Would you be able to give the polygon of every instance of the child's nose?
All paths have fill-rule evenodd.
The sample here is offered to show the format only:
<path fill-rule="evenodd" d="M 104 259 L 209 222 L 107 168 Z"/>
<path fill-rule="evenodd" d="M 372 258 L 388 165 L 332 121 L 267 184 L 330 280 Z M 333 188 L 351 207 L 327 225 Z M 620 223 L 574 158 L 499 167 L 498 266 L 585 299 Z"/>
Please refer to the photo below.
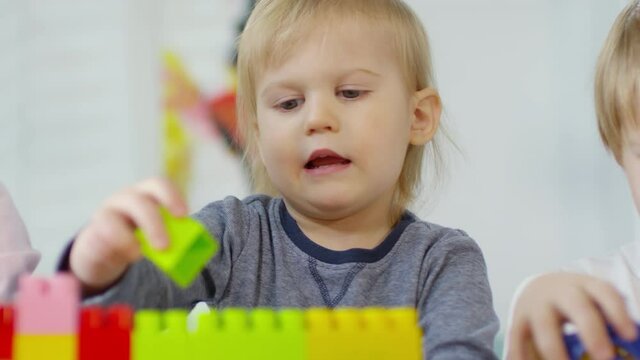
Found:
<path fill-rule="evenodd" d="M 313 99 L 310 104 L 308 102 L 308 111 L 309 109 L 307 120 L 305 124 L 305 131 L 308 136 L 315 133 L 332 132 L 336 132 L 340 130 L 339 121 L 334 99 L 321 98 Z"/>

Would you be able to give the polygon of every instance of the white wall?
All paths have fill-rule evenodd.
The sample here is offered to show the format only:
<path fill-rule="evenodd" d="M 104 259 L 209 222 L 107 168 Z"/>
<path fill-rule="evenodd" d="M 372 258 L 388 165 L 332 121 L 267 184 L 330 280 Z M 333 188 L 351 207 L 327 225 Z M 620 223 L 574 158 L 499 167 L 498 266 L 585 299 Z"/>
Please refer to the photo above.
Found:
<path fill-rule="evenodd" d="M 431 38 L 438 83 L 446 106 L 448 123 L 465 156 L 452 154 L 450 179 L 436 206 L 416 210 L 426 219 L 466 230 L 481 244 L 487 259 L 498 312 L 504 320 L 513 290 L 526 275 L 557 267 L 581 256 L 596 255 L 634 238 L 636 219 L 621 172 L 602 149 L 596 131 L 591 92 L 593 68 L 597 52 L 616 13 L 625 0 L 408 0 L 424 21 Z M 0 0 L 0 167 L 0 180 L 7 184 L 28 224 L 35 246 L 44 253 L 39 273 L 51 273 L 60 249 L 106 195 L 127 184 L 160 171 L 159 52 L 164 46 L 178 51 L 209 94 L 225 86 L 225 64 L 232 42 L 232 29 L 243 4 L 233 0 L 192 0 L 186 1 L 116 0 L 85 2 L 69 0 Z M 239 165 L 220 142 L 209 143 L 197 138 L 194 190 L 190 198 L 194 210 L 208 201 L 230 194 L 245 196 L 246 190 Z"/>

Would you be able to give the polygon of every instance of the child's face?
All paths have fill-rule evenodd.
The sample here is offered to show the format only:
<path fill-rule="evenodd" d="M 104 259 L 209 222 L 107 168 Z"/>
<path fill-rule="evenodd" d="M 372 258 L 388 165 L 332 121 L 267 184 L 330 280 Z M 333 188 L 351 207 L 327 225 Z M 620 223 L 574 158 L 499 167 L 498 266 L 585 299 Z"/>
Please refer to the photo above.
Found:
<path fill-rule="evenodd" d="M 269 69 L 257 81 L 257 112 L 260 154 L 273 184 L 296 210 L 320 219 L 332 219 L 373 206 L 387 211 L 404 162 L 405 155 L 410 142 L 414 105 L 414 94 L 409 92 L 397 60 L 393 53 L 391 36 L 367 22 L 345 23 L 338 27 L 317 27 L 281 66 Z"/>

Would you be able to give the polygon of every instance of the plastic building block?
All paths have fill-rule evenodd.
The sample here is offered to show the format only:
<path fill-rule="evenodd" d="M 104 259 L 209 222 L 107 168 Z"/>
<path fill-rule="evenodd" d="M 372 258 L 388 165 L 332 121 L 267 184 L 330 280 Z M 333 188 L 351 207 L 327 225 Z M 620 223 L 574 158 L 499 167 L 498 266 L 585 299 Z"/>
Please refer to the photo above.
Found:
<path fill-rule="evenodd" d="M 362 310 L 362 317 L 365 324 L 365 336 L 367 343 L 363 357 L 364 358 L 372 360 L 392 360 L 396 358 L 395 347 L 393 346 L 389 346 L 389 330 L 392 326 L 392 320 L 386 315 L 388 310 L 383 308 L 377 308 L 371 307 Z"/>
<path fill-rule="evenodd" d="M 75 278 L 67 274 L 58 274 L 50 279 L 43 279 L 25 275 L 20 278 L 18 291 L 15 302 L 16 319 L 15 333 L 22 335 L 68 335 L 77 333 L 80 295 L 79 286 Z"/>
<path fill-rule="evenodd" d="M 13 348 L 14 326 L 14 315 L 13 308 L 9 306 L 4 306 L 0 305 L 0 360 L 11 360 L 13 355 Z"/>
<path fill-rule="evenodd" d="M 416 310 L 412 308 L 393 308 L 386 310 L 385 314 L 389 320 L 390 326 L 388 330 L 389 335 L 388 338 L 389 343 L 394 345 L 394 359 L 420 360 L 423 359 L 422 352 L 422 338 L 421 329 L 419 328 Z"/>
<path fill-rule="evenodd" d="M 332 346 L 336 354 L 334 359 L 339 360 L 366 359 L 364 351 L 369 344 L 365 336 L 365 326 L 360 310 L 349 308 L 340 308 L 333 311 L 333 315 L 335 324 L 335 330 L 333 336 L 334 340 Z"/>
<path fill-rule="evenodd" d="M 75 334 L 63 335 L 23 335 L 18 333 L 15 334 L 14 351 L 14 360 L 41 360 L 45 359 L 66 360 L 77 360 L 77 338 Z"/>
<path fill-rule="evenodd" d="M 313 308 L 307 310 L 305 314 L 307 326 L 308 348 L 308 360 L 317 360 L 332 359 L 336 354 L 332 346 L 327 346 L 333 343 L 334 339 L 334 333 L 336 329 L 335 319 L 333 318 L 331 310 L 324 308 Z"/>
<path fill-rule="evenodd" d="M 192 335 L 191 347 L 192 351 L 192 359 L 197 360 L 221 359 L 226 358 L 221 355 L 221 350 L 223 345 L 221 339 L 221 330 L 219 314 L 216 310 L 210 310 L 209 312 L 200 314 L 197 319 L 196 327 Z"/>
<path fill-rule="evenodd" d="M 303 311 L 296 309 L 283 309 L 278 312 L 277 317 L 276 342 L 277 345 L 275 350 L 278 355 L 277 359 L 290 360 L 307 360 L 307 339 L 304 321 L 304 316 Z"/>
<path fill-rule="evenodd" d="M 79 360 L 110 360 L 114 359 L 123 360 L 130 360 L 130 342 L 132 328 L 133 316 L 132 310 L 128 306 L 118 305 L 106 309 L 95 307 L 90 307 L 82 309 L 80 320 L 79 345 Z"/>
<path fill-rule="evenodd" d="M 219 312 L 221 332 L 220 333 L 220 356 L 224 359 L 236 360 L 249 359 L 251 352 L 249 341 L 248 327 L 249 323 L 247 310 L 238 308 L 227 308 Z"/>
<path fill-rule="evenodd" d="M 157 311 L 143 310 L 135 314 L 135 329 L 133 333 L 133 358 L 136 360 L 171 360 L 192 358 L 190 354 L 192 351 L 189 346 L 189 333 L 187 327 L 187 312 L 182 310 L 171 310 L 161 313 Z"/>
<path fill-rule="evenodd" d="M 161 211 L 170 240 L 168 248 L 161 251 L 154 249 L 151 245 L 147 236 L 139 228 L 135 233 L 141 244 L 142 253 L 151 261 L 168 275 L 174 282 L 183 287 L 189 286 L 218 249 L 218 243 L 212 237 L 201 223 L 191 218 L 174 218 L 167 210 L 163 209 Z"/>
<path fill-rule="evenodd" d="M 615 348 L 616 354 L 615 360 L 640 359 L 640 339 L 633 341 L 627 341 L 618 336 L 612 328 L 608 325 L 607 330 Z M 577 334 L 564 335 L 564 340 L 571 360 L 586 360 L 590 359 L 583 344 L 580 340 Z M 640 326 L 637 324 L 638 330 L 640 330 Z"/>

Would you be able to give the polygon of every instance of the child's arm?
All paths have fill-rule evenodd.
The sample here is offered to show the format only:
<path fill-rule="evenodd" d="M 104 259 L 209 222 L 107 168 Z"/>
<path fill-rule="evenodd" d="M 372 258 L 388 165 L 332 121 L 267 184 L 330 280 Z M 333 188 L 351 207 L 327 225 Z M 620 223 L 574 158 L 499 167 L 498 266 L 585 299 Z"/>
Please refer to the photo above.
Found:
<path fill-rule="evenodd" d="M 606 323 L 610 324 L 619 335 L 628 340 L 634 340 L 637 335 L 636 328 L 627 311 L 624 301 L 615 288 L 609 283 L 591 276 L 564 272 L 559 272 L 539 276 L 526 285 L 515 304 L 508 333 L 507 352 L 507 359 L 532 359 L 536 356 L 546 359 L 569 359 L 562 338 L 562 328 L 565 321 L 575 325 L 579 335 L 590 355 L 597 359 L 613 359 L 614 351 L 606 330 Z"/>
<path fill-rule="evenodd" d="M 187 216 L 187 207 L 179 193 L 173 185 L 163 179 L 150 179 L 110 196 L 94 215 L 90 222 L 77 236 L 70 251 L 69 264 L 70 270 L 81 282 L 85 294 L 98 293 L 104 291 L 122 277 L 129 266 L 141 258 L 140 246 L 134 235 L 135 228 L 140 228 L 148 235 L 153 246 L 159 249 L 165 248 L 169 241 L 161 217 L 160 208 L 165 207 L 175 216 Z"/>
<path fill-rule="evenodd" d="M 31 248 L 27 231 L 25 226 L 6 188 L 0 182 L 0 301 L 6 301 L 10 300 L 15 289 L 16 281 L 20 274 L 33 272 L 39 261 L 40 254 Z"/>

